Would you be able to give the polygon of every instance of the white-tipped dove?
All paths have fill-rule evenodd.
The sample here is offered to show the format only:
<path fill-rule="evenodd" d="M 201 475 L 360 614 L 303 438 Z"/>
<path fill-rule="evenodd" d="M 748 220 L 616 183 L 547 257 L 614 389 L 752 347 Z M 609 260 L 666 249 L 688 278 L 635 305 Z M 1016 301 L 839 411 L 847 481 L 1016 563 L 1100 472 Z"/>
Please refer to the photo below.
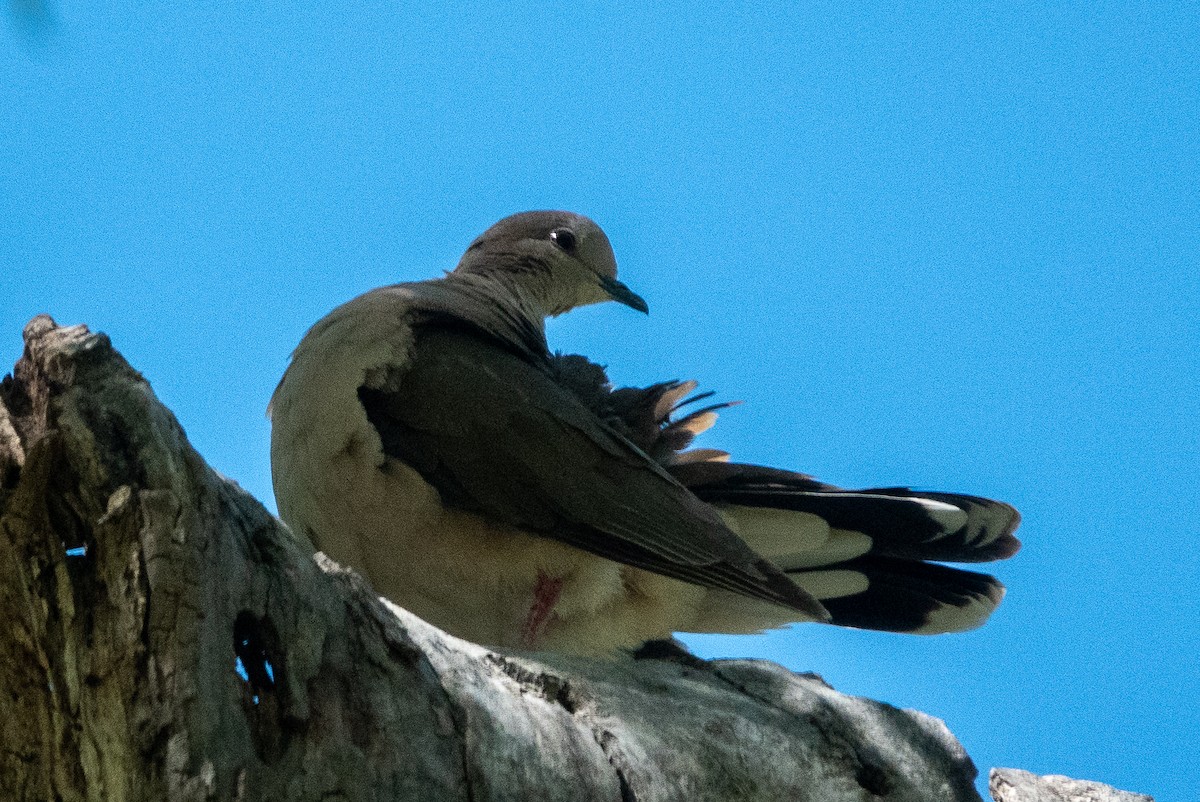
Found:
<path fill-rule="evenodd" d="M 1017 512 L 1006 504 L 969 496 L 890 489 L 846 491 L 788 471 L 730 463 L 722 452 L 683 449 L 711 422 L 719 405 L 673 420 L 672 416 L 695 384 L 670 382 L 643 389 L 612 390 L 603 371 L 583 358 L 551 355 L 545 342 L 544 319 L 580 306 L 612 299 L 644 312 L 646 303 L 619 280 L 609 239 L 592 220 L 566 212 L 527 212 L 500 220 L 472 243 L 455 269 L 442 278 L 378 288 L 340 306 L 313 326 L 301 341 L 271 401 L 273 479 L 280 515 L 300 538 L 368 578 L 378 592 L 452 634 L 487 645 L 581 653 L 607 653 L 677 632 L 750 632 L 803 620 L 915 633 L 955 631 L 980 625 L 1000 601 L 1004 588 L 990 577 L 936 564 L 1003 559 L 1016 551 Z"/>

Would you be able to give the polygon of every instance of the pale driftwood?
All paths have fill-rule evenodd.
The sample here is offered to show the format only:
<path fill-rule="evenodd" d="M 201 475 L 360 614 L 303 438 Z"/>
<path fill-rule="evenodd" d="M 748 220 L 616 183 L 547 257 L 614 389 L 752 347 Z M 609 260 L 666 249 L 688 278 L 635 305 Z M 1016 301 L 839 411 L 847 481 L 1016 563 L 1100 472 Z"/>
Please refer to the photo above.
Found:
<path fill-rule="evenodd" d="M 1046 775 L 1040 776 L 1024 770 L 1004 768 L 991 769 L 989 777 L 990 792 L 996 802 L 1155 802 L 1150 796 L 1120 790 L 1098 782 L 1079 780 L 1059 775 Z"/>
<path fill-rule="evenodd" d="M 188 443 L 178 423 L 103 336 L 38 317 L 26 329 L 26 351 L 0 395 L 0 799 L 168 799 L 613 800 L 623 802 L 659 800 L 977 800 L 974 766 L 944 726 L 926 715 L 836 693 L 814 675 L 794 675 L 772 664 L 743 661 L 703 662 L 690 658 L 601 661 L 493 652 L 455 639 L 376 598 L 359 578 L 307 553 L 259 503 L 210 469 Z M 239 653 L 250 680 L 234 671 Z"/>

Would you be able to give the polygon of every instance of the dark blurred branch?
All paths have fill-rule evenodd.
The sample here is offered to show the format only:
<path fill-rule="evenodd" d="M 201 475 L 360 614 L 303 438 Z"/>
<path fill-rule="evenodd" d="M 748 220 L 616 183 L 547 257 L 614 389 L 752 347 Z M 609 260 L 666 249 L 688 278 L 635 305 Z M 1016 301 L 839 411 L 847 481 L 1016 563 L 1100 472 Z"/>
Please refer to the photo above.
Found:
<path fill-rule="evenodd" d="M 17 34 L 30 43 L 39 43 L 48 39 L 57 28 L 58 22 L 57 7 L 49 0 L 9 0 L 8 6 L 10 20 Z"/>

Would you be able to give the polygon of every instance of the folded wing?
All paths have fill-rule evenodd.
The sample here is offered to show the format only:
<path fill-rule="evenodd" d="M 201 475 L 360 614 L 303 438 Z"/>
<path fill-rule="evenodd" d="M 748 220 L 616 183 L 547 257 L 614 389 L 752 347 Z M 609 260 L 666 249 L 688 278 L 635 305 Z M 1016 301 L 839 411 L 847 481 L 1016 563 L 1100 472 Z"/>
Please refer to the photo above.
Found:
<path fill-rule="evenodd" d="M 821 621 L 828 617 L 821 605 L 770 561 L 757 554 L 727 527 L 718 513 L 687 490 L 670 473 L 609 426 L 541 366 L 469 326 L 435 323 L 418 327 L 411 360 L 398 375 L 382 378 L 358 391 L 367 416 L 380 435 L 385 453 L 410 465 L 438 490 L 445 504 L 647 570 L 738 595 L 791 607 Z"/>
<path fill-rule="evenodd" d="M 556 360 L 560 382 L 667 468 L 693 494 L 716 509 L 731 529 L 827 607 L 835 624 L 869 629 L 927 634 L 971 629 L 983 623 L 1003 598 L 1004 586 L 992 576 L 947 566 L 940 562 L 975 563 L 1006 559 L 1021 547 L 1013 533 L 1021 520 L 1015 508 L 1002 502 L 964 494 L 916 491 L 900 487 L 846 490 L 791 471 L 730 462 L 726 453 L 703 449 L 686 450 L 696 435 L 711 426 L 722 403 L 685 413 L 686 408 L 711 394 L 690 396 L 695 382 L 666 382 L 646 388 L 611 389 L 602 370 L 581 357 L 567 356 Z"/>

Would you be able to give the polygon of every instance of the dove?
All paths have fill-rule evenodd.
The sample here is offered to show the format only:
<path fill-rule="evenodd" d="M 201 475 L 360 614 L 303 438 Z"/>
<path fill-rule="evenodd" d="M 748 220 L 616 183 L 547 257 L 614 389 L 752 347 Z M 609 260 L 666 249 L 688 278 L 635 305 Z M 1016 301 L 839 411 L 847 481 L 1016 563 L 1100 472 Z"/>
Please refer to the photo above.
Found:
<path fill-rule="evenodd" d="M 715 407 L 674 419 L 693 384 L 670 382 L 643 389 L 614 390 L 598 365 L 549 352 L 544 320 L 581 306 L 612 300 L 646 313 L 647 303 L 620 280 L 609 239 L 594 221 L 570 212 L 538 210 L 503 218 L 472 242 L 455 268 L 443 277 L 376 288 L 340 306 L 313 325 L 298 345 L 269 405 L 273 485 L 281 517 L 299 538 L 365 577 L 378 593 L 455 636 L 494 647 L 606 655 L 681 631 L 751 632 L 804 620 L 916 632 L 956 631 L 981 624 L 1003 593 L 996 580 L 936 563 L 998 559 L 1016 551 L 1017 511 L 999 502 L 950 494 L 919 494 L 904 490 L 843 491 L 796 473 L 730 463 L 717 453 L 685 447 L 716 413 Z"/>

